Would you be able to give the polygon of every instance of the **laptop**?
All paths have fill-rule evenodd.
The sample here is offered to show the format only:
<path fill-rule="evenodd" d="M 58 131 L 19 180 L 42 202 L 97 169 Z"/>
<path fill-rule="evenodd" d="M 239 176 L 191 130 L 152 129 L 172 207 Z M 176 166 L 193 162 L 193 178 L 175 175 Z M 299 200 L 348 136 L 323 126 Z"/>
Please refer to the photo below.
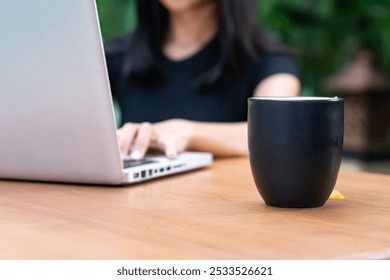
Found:
<path fill-rule="evenodd" d="M 172 161 L 162 156 L 147 157 L 143 162 L 122 161 L 116 133 L 116 123 L 106 65 L 95 0 L 68 0 L 64 1 L 42 0 L 3 0 L 1 4 L 0 17 L 0 178 L 8 179 L 95 184 L 120 184 L 135 183 L 163 176 L 209 166 L 212 162 L 212 155 L 208 153 L 185 152 Z"/>

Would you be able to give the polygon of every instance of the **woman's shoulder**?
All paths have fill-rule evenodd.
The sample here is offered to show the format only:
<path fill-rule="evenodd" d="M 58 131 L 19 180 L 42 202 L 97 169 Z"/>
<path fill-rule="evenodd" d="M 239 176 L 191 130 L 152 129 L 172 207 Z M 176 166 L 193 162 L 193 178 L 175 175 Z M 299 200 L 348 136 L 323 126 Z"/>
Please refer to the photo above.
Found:
<path fill-rule="evenodd" d="M 267 66 L 274 65 L 279 64 L 277 65 L 288 64 L 296 64 L 296 60 L 294 55 L 289 52 L 283 51 L 266 51 L 259 55 L 255 60 L 255 65 L 260 66 Z"/>
<path fill-rule="evenodd" d="M 105 41 L 104 44 L 104 48 L 106 60 L 108 71 L 110 77 L 111 85 L 115 85 L 115 81 L 117 77 L 120 77 L 123 70 L 126 54 L 130 44 L 132 35 L 127 33 Z"/>
<path fill-rule="evenodd" d="M 129 47 L 131 43 L 133 35 L 132 33 L 125 33 L 110 39 L 104 41 L 104 47 L 106 54 L 107 55 L 120 56 L 124 54 Z"/>
<path fill-rule="evenodd" d="M 271 75 L 285 73 L 291 74 L 298 77 L 299 75 L 299 71 L 296 62 L 295 57 L 291 54 L 287 52 L 283 51 L 267 51 L 258 56 L 254 61 L 252 65 L 252 71 L 256 72 L 257 79 L 260 80 L 264 79 Z"/>

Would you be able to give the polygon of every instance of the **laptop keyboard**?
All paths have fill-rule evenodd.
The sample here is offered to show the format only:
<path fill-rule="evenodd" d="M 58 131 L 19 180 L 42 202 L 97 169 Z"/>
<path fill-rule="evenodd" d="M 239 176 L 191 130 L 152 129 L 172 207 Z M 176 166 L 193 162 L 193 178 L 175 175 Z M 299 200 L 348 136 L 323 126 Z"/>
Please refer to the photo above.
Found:
<path fill-rule="evenodd" d="M 147 159 L 140 160 L 126 159 L 122 161 L 124 162 L 123 163 L 124 169 L 132 167 L 144 165 L 154 163 L 157 161 L 151 160 L 145 160 Z"/>

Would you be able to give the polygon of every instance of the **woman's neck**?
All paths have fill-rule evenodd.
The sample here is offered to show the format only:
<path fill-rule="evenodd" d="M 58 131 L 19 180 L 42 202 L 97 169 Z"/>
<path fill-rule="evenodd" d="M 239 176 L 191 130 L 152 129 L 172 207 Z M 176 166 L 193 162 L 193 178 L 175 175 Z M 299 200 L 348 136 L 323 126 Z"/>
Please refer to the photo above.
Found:
<path fill-rule="evenodd" d="M 170 18 L 169 29 L 165 43 L 163 47 L 163 51 L 167 57 L 173 60 L 181 60 L 186 58 L 197 52 L 201 48 L 216 34 L 218 25 L 216 13 L 216 5 L 212 2 L 208 2 L 186 11 L 170 13 Z"/>

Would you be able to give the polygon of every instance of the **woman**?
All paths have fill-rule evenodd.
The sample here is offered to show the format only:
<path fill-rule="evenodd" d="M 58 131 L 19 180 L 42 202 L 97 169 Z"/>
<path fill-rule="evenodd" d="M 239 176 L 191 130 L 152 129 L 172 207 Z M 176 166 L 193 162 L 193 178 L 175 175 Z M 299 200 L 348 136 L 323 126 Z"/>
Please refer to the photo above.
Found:
<path fill-rule="evenodd" d="M 300 93 L 300 85 L 296 68 L 291 58 L 268 42 L 258 26 L 255 1 L 244 0 L 137 0 L 138 23 L 134 32 L 105 44 L 110 80 L 113 94 L 119 103 L 122 115 L 122 126 L 118 131 L 118 138 L 123 154 L 128 154 L 135 159 L 142 159 L 149 147 L 165 151 L 166 157 L 173 158 L 185 150 L 208 151 L 217 156 L 234 156 L 247 154 L 246 126 L 247 98 L 251 96 L 294 96 Z"/>

